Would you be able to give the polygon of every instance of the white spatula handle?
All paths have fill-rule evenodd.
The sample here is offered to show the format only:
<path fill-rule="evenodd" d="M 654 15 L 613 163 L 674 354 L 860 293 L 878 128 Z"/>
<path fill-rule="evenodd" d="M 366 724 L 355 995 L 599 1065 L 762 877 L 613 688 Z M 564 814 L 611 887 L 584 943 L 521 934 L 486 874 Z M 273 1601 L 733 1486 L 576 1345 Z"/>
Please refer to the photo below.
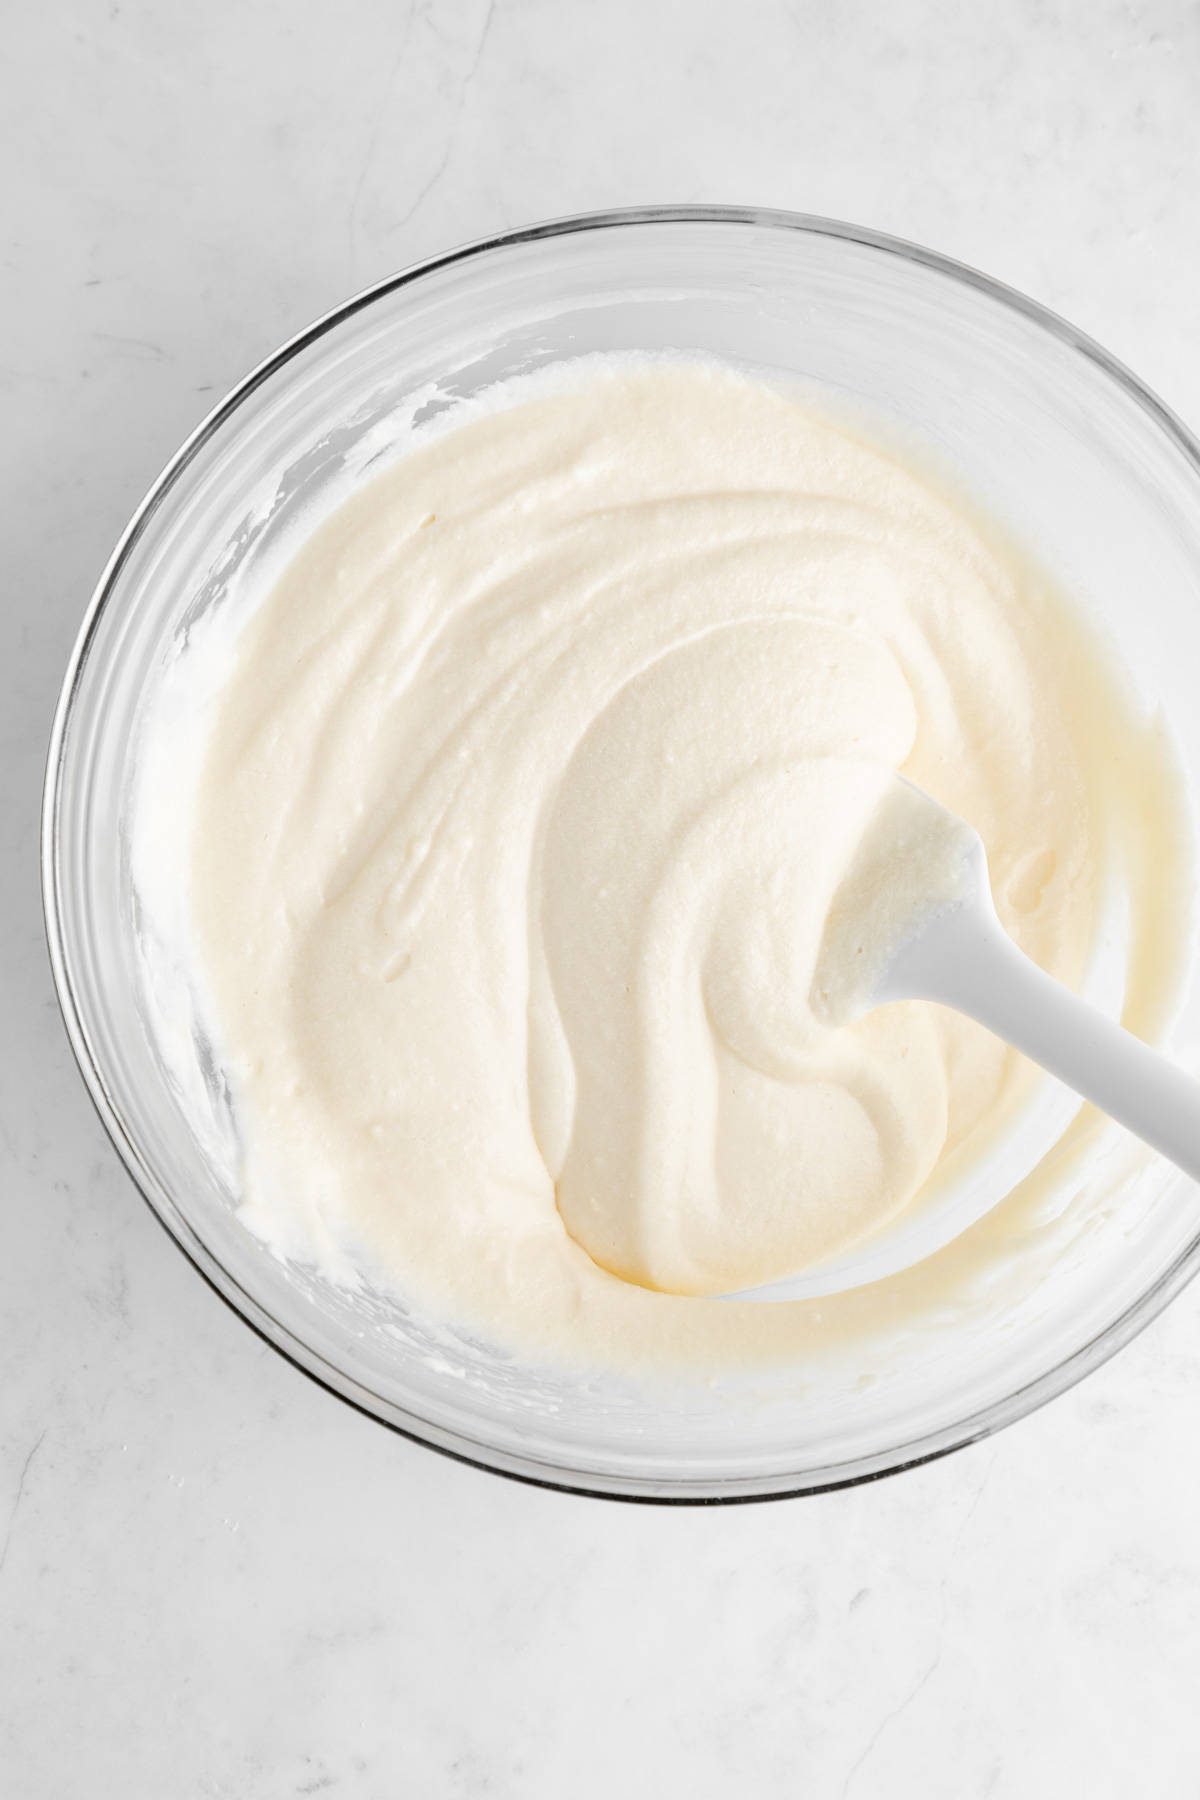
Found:
<path fill-rule="evenodd" d="M 1132 1131 L 1194 1178 L 1200 1180 L 1200 1084 L 1165 1056 L 1147 1046 L 1038 968 L 1008 937 L 987 900 L 980 895 L 948 910 L 897 955 L 887 980 L 890 992 L 939 1001 L 976 1019 Z"/>

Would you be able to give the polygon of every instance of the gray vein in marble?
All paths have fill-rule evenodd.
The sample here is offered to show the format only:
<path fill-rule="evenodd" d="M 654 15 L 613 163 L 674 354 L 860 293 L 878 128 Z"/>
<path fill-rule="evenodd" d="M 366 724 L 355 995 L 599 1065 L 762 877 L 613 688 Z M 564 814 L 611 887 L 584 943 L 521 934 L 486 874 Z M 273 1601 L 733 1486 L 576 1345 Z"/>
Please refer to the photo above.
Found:
<path fill-rule="evenodd" d="M 8 1556 L 18 1515 L 25 1495 L 27 1483 L 31 1468 L 47 1436 L 47 1430 L 43 1430 L 28 1452 L 21 1467 L 0 1553 L 0 1575 L 2 1575 Z"/>

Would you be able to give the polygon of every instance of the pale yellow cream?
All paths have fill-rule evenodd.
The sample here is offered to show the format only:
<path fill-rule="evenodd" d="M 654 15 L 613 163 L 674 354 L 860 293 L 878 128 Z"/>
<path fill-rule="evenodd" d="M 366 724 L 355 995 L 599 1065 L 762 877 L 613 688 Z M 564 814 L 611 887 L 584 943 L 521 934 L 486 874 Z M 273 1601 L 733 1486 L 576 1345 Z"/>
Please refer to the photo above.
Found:
<path fill-rule="evenodd" d="M 910 468 L 773 389 L 715 369 L 665 364 L 586 375 L 568 390 L 490 412 L 416 451 L 356 495 L 311 537 L 243 631 L 211 731 L 192 827 L 191 910 L 242 1131 L 247 1221 L 290 1254 L 351 1264 L 503 1342 L 590 1356 L 785 1354 L 811 1326 L 811 1310 L 671 1298 L 727 1292 L 790 1274 L 879 1234 L 933 1182 L 949 1180 L 1005 1127 L 1030 1071 L 982 1029 L 937 1007 L 899 1003 L 835 1029 L 810 1003 L 829 908 L 889 771 L 900 770 L 981 832 L 1002 922 L 1041 966 L 1078 985 L 1097 932 L 1105 884 L 1127 848 L 1109 768 L 1145 752 L 1141 733 L 1072 618 L 1018 555 Z"/>

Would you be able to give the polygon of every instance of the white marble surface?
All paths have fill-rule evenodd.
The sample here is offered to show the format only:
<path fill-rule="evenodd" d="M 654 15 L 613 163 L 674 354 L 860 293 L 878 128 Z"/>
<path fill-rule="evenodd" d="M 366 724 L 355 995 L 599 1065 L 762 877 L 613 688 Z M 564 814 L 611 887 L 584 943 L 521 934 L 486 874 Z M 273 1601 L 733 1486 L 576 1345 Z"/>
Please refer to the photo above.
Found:
<path fill-rule="evenodd" d="M 35 865 L 37 796 L 53 694 L 93 578 L 145 484 L 213 397 L 269 348 L 347 292 L 407 261 L 491 229 L 571 210 L 658 199 L 758 201 L 850 217 L 937 245 L 1023 286 L 1095 333 L 1200 422 L 1199 15 L 1190 0 L 997 0 L 975 8 L 938 0 L 690 0 L 345 0 L 337 8 L 310 0 L 62 0 L 8 10 L 0 75 L 3 206 L 0 809 L 0 1793 L 15 1800 L 275 1800 L 319 1792 L 372 1800 L 843 1796 L 848 1800 L 1186 1796 L 1200 1792 L 1200 1287 L 1084 1387 L 998 1439 L 910 1476 L 815 1501 L 698 1514 L 623 1508 L 522 1489 L 439 1459 L 356 1417 L 273 1356 L 208 1292 L 148 1214 L 103 1138 L 70 1063 L 44 963 Z"/>

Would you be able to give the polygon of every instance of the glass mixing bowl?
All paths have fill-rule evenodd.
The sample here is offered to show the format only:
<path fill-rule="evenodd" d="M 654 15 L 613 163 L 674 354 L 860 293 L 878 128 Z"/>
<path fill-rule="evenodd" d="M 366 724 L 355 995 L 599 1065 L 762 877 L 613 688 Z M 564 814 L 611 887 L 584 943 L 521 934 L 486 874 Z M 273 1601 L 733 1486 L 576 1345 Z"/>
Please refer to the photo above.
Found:
<path fill-rule="evenodd" d="M 931 252 L 836 222 L 753 209 L 677 208 L 602 214 L 531 228 L 449 254 L 388 280 L 335 310 L 256 369 L 202 424 L 157 481 L 125 533 L 92 600 L 68 671 L 53 731 L 44 811 L 43 884 L 54 978 L 75 1052 L 103 1122 L 148 1202 L 200 1271 L 253 1328 L 337 1395 L 423 1443 L 509 1475 L 579 1491 L 649 1500 L 728 1501 L 815 1491 L 895 1471 L 974 1440 L 1023 1415 L 1097 1366 L 1159 1311 L 1197 1268 L 1200 1237 L 1183 1182 L 1158 1165 L 1115 1181 L 1055 1273 L 999 1288 L 989 1311 L 930 1334 L 901 1332 L 869 1381 L 808 1366 L 711 1382 L 532 1368 L 465 1333 L 450 1339 L 392 1297 L 348 1294 L 273 1256 L 239 1222 L 228 1094 L 180 990 L 176 1009 L 147 1005 L 145 927 L 129 846 L 138 723 L 165 670 L 200 620 L 284 548 L 403 429 L 504 377 L 598 350 L 696 352 L 800 381 L 838 407 L 870 415 L 924 448 L 1034 552 L 1108 636 L 1146 698 L 1166 710 L 1188 771 L 1200 763 L 1200 606 L 1200 449 L 1169 411 L 1094 343 L 1023 297 Z M 1196 1032 L 1200 990 L 1180 996 L 1180 1043 Z M 1062 1223 L 1078 1197 L 1049 1209 Z"/>

